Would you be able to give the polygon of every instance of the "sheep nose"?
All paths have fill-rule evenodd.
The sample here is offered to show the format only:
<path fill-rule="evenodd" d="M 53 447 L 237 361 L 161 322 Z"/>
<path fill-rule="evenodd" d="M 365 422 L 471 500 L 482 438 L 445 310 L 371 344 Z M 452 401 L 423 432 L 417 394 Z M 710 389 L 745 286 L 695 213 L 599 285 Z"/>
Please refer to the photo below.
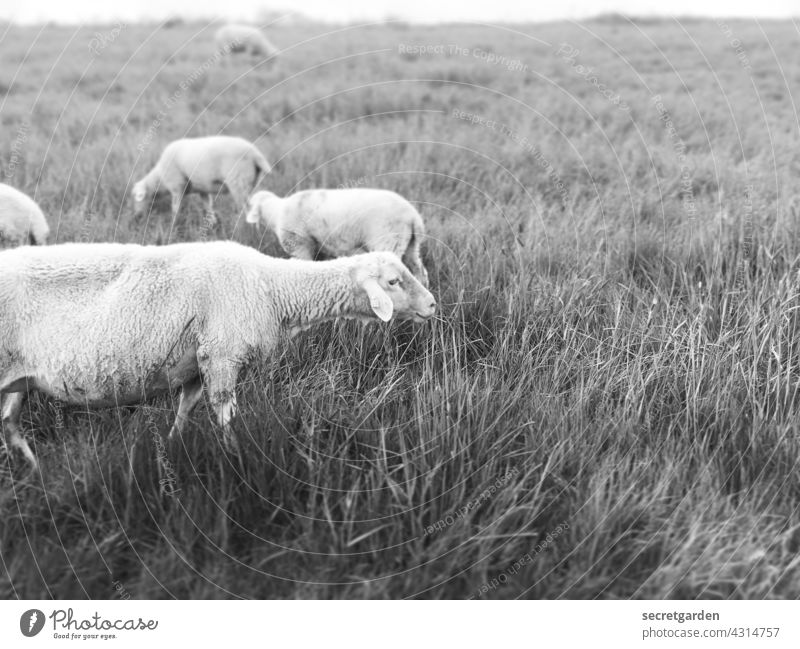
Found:
<path fill-rule="evenodd" d="M 431 300 L 429 304 L 427 306 L 425 310 L 425 317 L 429 317 L 433 315 L 435 313 L 437 304 L 435 300 Z"/>

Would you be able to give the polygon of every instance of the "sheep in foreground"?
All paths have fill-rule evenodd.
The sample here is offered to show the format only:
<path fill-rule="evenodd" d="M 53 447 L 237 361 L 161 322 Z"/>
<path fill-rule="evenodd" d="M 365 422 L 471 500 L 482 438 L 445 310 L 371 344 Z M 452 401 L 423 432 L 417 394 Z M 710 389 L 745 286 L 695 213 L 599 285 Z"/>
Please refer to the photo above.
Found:
<path fill-rule="evenodd" d="M 263 35 L 260 30 L 253 26 L 240 24 L 226 24 L 217 30 L 214 38 L 217 51 L 223 54 L 245 52 L 254 56 L 259 56 L 265 59 L 274 59 L 280 51 Z"/>
<path fill-rule="evenodd" d="M 303 259 L 314 259 L 319 256 L 336 257 L 351 255 L 359 252 L 384 250 L 396 253 L 420 282 L 427 287 L 429 278 L 420 256 L 420 246 L 426 232 L 420 213 L 405 199 L 392 191 L 369 188 L 345 188 L 341 189 L 315 189 L 303 191 L 281 198 L 268 191 L 259 191 L 250 198 L 246 222 L 253 224 L 263 224 L 275 234 L 283 250 L 291 256 Z"/>
<path fill-rule="evenodd" d="M 0 247 L 11 247 L 29 243 L 33 245 L 45 245 L 49 234 L 49 227 L 42 211 L 36 203 L 30 197 L 13 187 L 0 182 Z"/>
<path fill-rule="evenodd" d="M 173 223 L 179 213 L 184 195 L 190 193 L 206 194 L 210 219 L 214 221 L 213 198 L 215 194 L 230 192 L 239 210 L 244 210 L 248 197 L 258 182 L 261 174 L 268 174 L 272 170 L 266 158 L 253 144 L 241 137 L 217 136 L 178 139 L 167 145 L 153 169 L 142 179 L 135 184 L 132 193 L 136 216 L 142 215 L 155 197 L 166 192 L 171 194 Z"/>
<path fill-rule="evenodd" d="M 182 388 L 176 418 L 168 437 L 179 437 L 190 413 L 205 389 L 228 447 L 236 446 L 229 427 L 236 412 L 236 383 L 241 369 L 256 356 L 270 354 L 284 338 L 320 322 L 344 318 L 391 320 L 392 316 L 421 322 L 433 316 L 436 305 L 432 294 L 418 283 L 396 255 L 382 251 L 322 262 L 273 258 L 231 241 L 154 246 L 102 243 L 19 248 L 0 252 L 0 398 L 4 398 L 1 418 L 8 446 L 19 449 L 35 468 L 37 460 L 21 434 L 20 413 L 28 390 L 35 389 L 69 404 L 106 407 L 137 404 L 157 394 Z"/>

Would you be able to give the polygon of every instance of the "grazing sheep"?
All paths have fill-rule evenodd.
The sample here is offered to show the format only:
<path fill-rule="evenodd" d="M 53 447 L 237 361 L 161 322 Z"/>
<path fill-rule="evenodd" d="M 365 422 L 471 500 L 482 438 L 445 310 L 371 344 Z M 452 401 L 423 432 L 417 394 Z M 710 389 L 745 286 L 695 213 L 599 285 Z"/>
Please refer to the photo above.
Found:
<path fill-rule="evenodd" d="M 388 190 L 365 188 L 344 188 L 340 189 L 315 189 L 303 191 L 281 198 L 268 191 L 259 191 L 250 198 L 246 222 L 253 224 L 262 223 L 274 233 L 285 252 L 291 256 L 303 259 L 314 259 L 319 256 L 336 257 L 351 255 L 359 252 L 385 250 L 395 252 L 423 285 L 428 286 L 428 276 L 420 256 L 420 245 L 425 235 L 425 230 L 421 215 L 406 199 Z"/>
<path fill-rule="evenodd" d="M 272 169 L 263 154 L 251 143 L 240 137 L 218 136 L 179 139 L 167 145 L 153 169 L 133 187 L 134 210 L 137 216 L 143 214 L 148 204 L 158 195 L 168 191 L 171 196 L 173 221 L 177 218 L 184 195 L 190 193 L 206 194 L 210 216 L 214 221 L 213 196 L 218 193 L 230 193 L 240 210 L 244 209 L 248 197 L 258 182 L 260 174 L 268 174 Z"/>
<path fill-rule="evenodd" d="M 157 394 L 182 388 L 176 419 L 169 438 L 178 437 L 205 387 L 228 447 L 236 447 L 229 425 L 236 412 L 235 390 L 240 369 L 256 356 L 268 354 L 285 338 L 317 323 L 342 318 L 390 320 L 394 316 L 421 322 L 433 316 L 436 305 L 432 294 L 418 283 L 396 255 L 384 251 L 322 262 L 272 258 L 232 241 L 152 246 L 106 243 L 26 247 L 0 252 L 0 397 L 4 396 L 2 423 L 8 446 L 19 449 L 35 468 L 37 461 L 21 434 L 20 413 L 28 389 L 36 389 L 69 404 L 103 407 L 137 404 Z"/>
<path fill-rule="evenodd" d="M 252 26 L 240 24 L 226 24 L 218 29 L 215 34 L 215 45 L 218 51 L 224 54 L 245 52 L 251 55 L 258 56 L 268 59 L 276 57 L 279 51 L 273 44 L 269 42 L 260 30 Z"/>
<path fill-rule="evenodd" d="M 30 197 L 11 186 L 0 183 L 0 248 L 17 246 L 29 243 L 33 245 L 45 245 L 49 234 L 49 226 L 40 208 Z"/>

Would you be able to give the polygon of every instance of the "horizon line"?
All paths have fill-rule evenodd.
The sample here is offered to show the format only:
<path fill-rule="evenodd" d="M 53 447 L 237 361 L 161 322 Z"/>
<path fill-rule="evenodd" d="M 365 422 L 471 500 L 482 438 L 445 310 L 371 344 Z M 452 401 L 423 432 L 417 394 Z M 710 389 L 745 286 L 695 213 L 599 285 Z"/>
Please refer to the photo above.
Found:
<path fill-rule="evenodd" d="M 630 13 L 613 11 L 588 14 L 583 16 L 539 19 L 483 20 L 460 19 L 450 20 L 429 20 L 403 17 L 389 14 L 381 18 L 356 17 L 340 20 L 312 16 L 299 11 L 287 11 L 265 10 L 257 17 L 208 16 L 198 15 L 187 19 L 177 14 L 158 18 L 139 17 L 133 20 L 121 17 L 107 17 L 83 20 L 66 20 L 61 18 L 26 20 L 20 20 L 0 14 L 0 22 L 8 25 L 26 27 L 57 26 L 84 26 L 113 25 L 122 22 L 127 25 L 207 24 L 216 22 L 227 23 L 274 24 L 281 22 L 296 24 L 311 24 L 345 26 L 393 24 L 427 27 L 433 26 L 524 25 L 535 25 L 607 21 L 611 23 L 653 23 L 671 21 L 685 22 L 744 21 L 793 22 L 800 19 L 800 13 L 782 16 L 726 14 L 716 15 L 708 14 Z"/>

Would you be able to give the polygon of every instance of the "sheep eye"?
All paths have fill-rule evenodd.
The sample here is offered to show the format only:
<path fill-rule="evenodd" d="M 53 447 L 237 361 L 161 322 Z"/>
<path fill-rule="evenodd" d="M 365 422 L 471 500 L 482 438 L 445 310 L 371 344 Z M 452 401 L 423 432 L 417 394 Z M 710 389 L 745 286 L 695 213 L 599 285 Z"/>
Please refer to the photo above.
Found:
<path fill-rule="evenodd" d="M 399 278 L 395 278 L 393 279 L 388 281 L 388 283 L 390 286 L 394 286 L 399 284 L 401 280 Z"/>

